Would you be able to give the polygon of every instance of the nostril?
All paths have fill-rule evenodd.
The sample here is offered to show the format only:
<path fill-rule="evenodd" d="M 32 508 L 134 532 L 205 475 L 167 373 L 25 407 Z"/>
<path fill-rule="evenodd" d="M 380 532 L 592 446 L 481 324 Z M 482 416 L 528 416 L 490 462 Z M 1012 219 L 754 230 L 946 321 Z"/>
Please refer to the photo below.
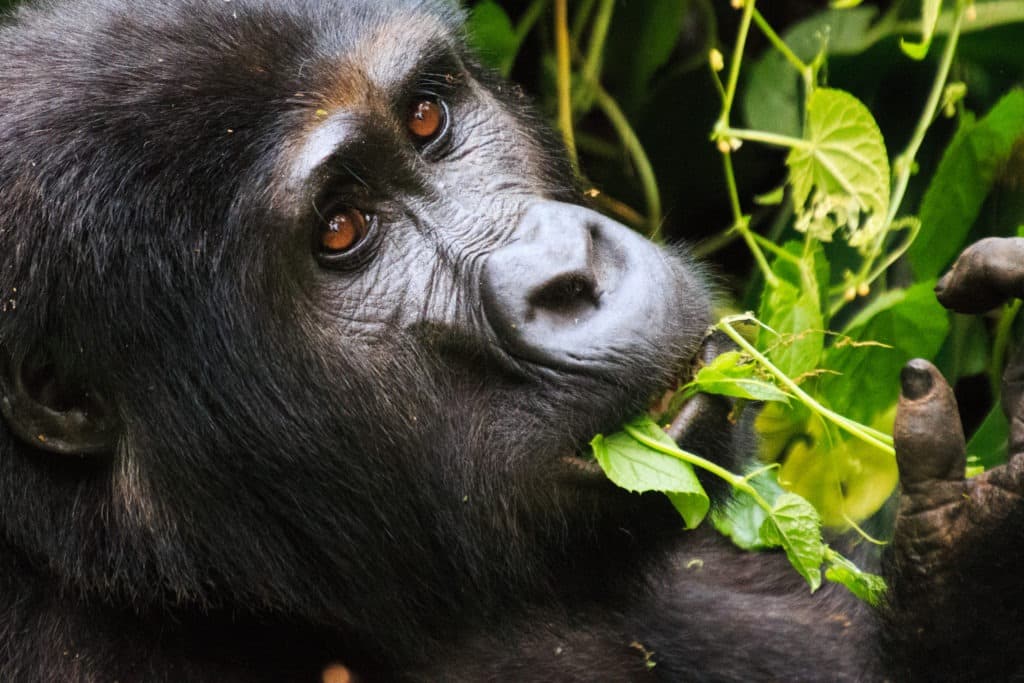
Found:
<path fill-rule="evenodd" d="M 598 293 L 595 280 L 592 274 L 578 271 L 558 275 L 537 287 L 528 295 L 528 303 L 532 309 L 541 309 L 557 313 L 563 312 L 570 313 L 578 312 L 582 308 L 592 308 L 597 306 Z"/>

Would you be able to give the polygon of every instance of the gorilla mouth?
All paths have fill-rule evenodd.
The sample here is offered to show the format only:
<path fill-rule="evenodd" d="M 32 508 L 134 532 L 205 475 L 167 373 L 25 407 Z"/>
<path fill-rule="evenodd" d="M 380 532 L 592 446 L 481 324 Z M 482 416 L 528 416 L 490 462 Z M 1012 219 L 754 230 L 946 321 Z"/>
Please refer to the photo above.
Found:
<path fill-rule="evenodd" d="M 659 413 L 666 432 L 678 444 L 682 444 L 686 436 L 697 431 L 707 429 L 713 424 L 723 425 L 729 418 L 733 406 L 732 402 L 721 396 L 702 393 L 697 393 L 682 403 L 674 413 Z M 688 365 L 684 375 L 680 377 L 677 386 L 682 388 L 695 377 L 699 369 L 709 364 L 723 353 L 736 347 L 721 332 L 714 332 L 707 335 Z M 668 401 L 679 389 L 675 389 L 666 393 Z"/>
<path fill-rule="evenodd" d="M 661 388 L 653 394 L 646 406 L 647 414 L 658 421 L 673 440 L 683 448 L 694 434 L 720 433 L 728 427 L 733 406 L 731 401 L 721 396 L 699 393 L 674 406 L 673 399 L 696 375 L 700 368 L 710 363 L 718 356 L 729 349 L 731 342 L 719 333 L 712 333 L 705 337 L 701 345 L 689 360 L 685 361 L 668 388 Z M 572 455 L 564 456 L 560 459 L 577 473 L 604 478 L 604 472 L 593 457 L 588 441 Z"/>

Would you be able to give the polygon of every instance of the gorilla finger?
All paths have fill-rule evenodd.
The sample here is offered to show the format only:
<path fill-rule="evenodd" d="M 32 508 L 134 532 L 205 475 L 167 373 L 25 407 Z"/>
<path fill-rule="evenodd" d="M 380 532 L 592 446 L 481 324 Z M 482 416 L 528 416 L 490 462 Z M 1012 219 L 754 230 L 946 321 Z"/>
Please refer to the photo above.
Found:
<path fill-rule="evenodd" d="M 979 313 L 990 310 L 1009 298 L 1024 298 L 1024 238 L 985 238 L 968 247 L 955 262 L 950 271 L 939 280 L 935 288 L 936 294 L 943 305 L 955 311 L 963 313 Z"/>
<path fill-rule="evenodd" d="M 901 392 L 894 431 L 895 446 L 901 482 L 906 490 L 938 480 L 951 481 L 963 479 L 966 460 L 964 435 L 952 389 L 934 366 L 923 359 L 913 359 L 901 371 Z"/>

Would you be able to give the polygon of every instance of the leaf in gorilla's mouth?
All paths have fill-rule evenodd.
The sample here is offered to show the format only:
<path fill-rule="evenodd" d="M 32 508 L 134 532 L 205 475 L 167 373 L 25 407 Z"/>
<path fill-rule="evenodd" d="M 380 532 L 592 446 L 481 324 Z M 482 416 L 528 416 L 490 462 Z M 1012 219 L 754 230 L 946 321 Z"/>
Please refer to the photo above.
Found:
<path fill-rule="evenodd" d="M 648 403 L 645 418 L 661 426 L 676 444 L 691 430 L 707 428 L 709 409 L 708 402 L 711 397 L 701 394 L 684 397 L 683 390 L 693 379 L 700 369 L 712 361 L 727 348 L 728 341 L 716 334 L 707 337 L 692 358 L 682 367 L 669 388 L 657 390 Z M 603 478 L 607 473 L 596 460 L 592 441 L 580 447 L 573 455 L 564 456 L 561 460 L 576 471 L 590 475 L 599 475 Z"/>
<path fill-rule="evenodd" d="M 697 375 L 700 369 L 711 364 L 717 357 L 730 348 L 730 342 L 722 335 L 714 333 L 707 336 L 698 350 L 678 375 L 673 387 L 656 395 L 649 404 L 647 414 L 655 421 L 677 442 L 695 425 L 696 418 L 705 412 L 702 408 L 703 400 L 700 394 L 693 395 L 684 391 Z"/>

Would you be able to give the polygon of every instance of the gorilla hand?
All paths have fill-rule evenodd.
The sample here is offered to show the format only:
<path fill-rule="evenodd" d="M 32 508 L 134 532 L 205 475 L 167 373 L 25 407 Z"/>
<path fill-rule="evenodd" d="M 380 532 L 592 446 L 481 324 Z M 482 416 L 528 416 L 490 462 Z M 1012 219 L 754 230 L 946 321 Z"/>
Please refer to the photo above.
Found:
<path fill-rule="evenodd" d="M 1024 646 L 1020 625 L 1024 610 L 1017 578 L 1024 542 L 1024 355 L 1020 352 L 1005 370 L 1001 402 L 1011 424 L 1009 462 L 972 478 L 965 478 L 965 441 L 952 391 L 935 367 L 923 360 L 911 360 L 901 374 L 902 389 L 894 434 L 902 492 L 894 539 L 887 553 L 887 574 L 890 582 L 889 643 L 907 678 L 964 676 L 999 679 L 1021 674 L 1002 654 Z M 990 309 L 1008 298 L 1024 296 L 1024 239 L 988 238 L 969 247 L 935 288 L 941 302 L 955 311 L 975 313 Z"/>

